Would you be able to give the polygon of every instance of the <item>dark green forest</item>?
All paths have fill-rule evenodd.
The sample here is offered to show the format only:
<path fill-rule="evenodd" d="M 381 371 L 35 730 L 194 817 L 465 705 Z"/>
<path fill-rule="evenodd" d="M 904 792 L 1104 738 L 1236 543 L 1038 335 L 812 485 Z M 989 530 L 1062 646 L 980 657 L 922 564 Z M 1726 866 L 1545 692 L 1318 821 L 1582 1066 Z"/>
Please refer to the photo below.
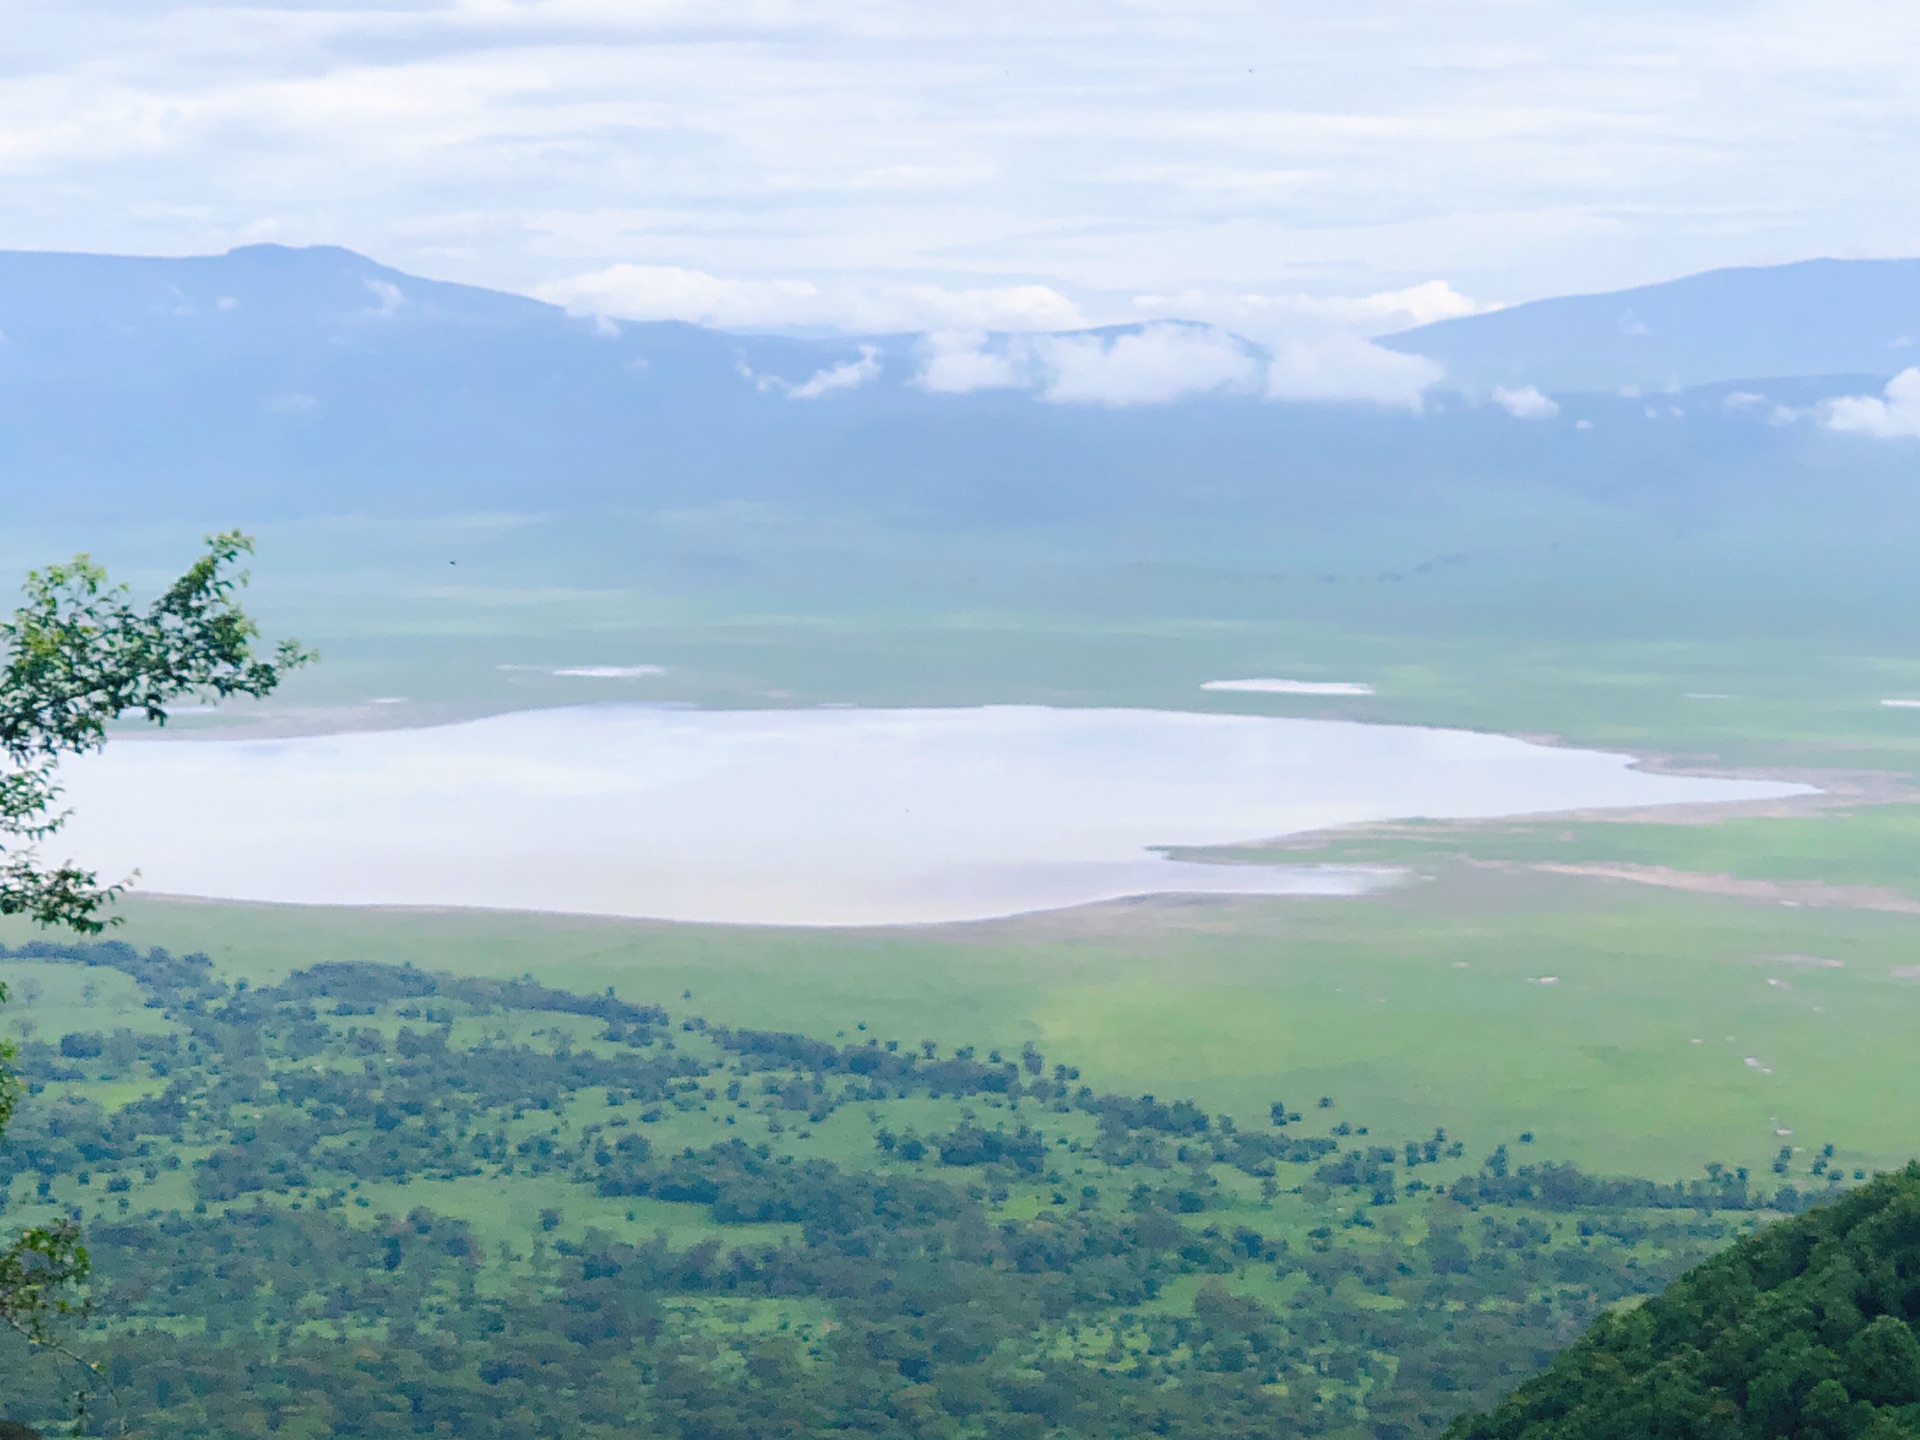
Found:
<path fill-rule="evenodd" d="M 1624 1440 L 1628 1437 L 1804 1437 L 1808 1440 L 1885 1440 L 1920 1435 L 1920 1231 L 1920 1163 L 1750 1238 L 1695 1270 L 1643 1306 L 1602 1316 L 1590 1332 L 1495 1411 L 1457 1424 L 1450 1440 Z"/>
<path fill-rule="evenodd" d="M 0 1226 L 76 1219 L 92 1253 L 91 1310 L 67 1338 L 98 1372 L 0 1338 L 0 1414 L 54 1431 L 86 1388 L 84 1433 L 227 1437 L 800 1437 L 1430 1436 L 1495 1401 L 1601 1319 L 1600 1329 L 1471 1435 L 1520 1434 L 1580 1385 L 1647 1384 L 1676 1305 L 1732 1314 L 1749 1294 L 1804 1283 L 1805 1314 L 1846 1290 L 1815 1241 L 1847 1233 L 1853 1309 L 1831 1310 L 1772 1410 L 1804 1428 L 1732 1428 L 1713 1433 L 1855 1435 L 1890 1391 L 1858 1377 L 1908 1363 L 1877 1314 L 1912 1314 L 1920 1280 L 1895 1280 L 1920 1238 L 1920 1178 L 1880 1182 L 1732 1250 L 1662 1302 L 1618 1310 L 1842 1183 L 1822 1156 L 1807 1173 L 1758 1177 L 1713 1163 L 1687 1184 L 1592 1175 L 1538 1153 L 1525 1135 L 1475 1155 L 1441 1128 L 1411 1137 L 1374 1134 L 1334 1096 L 1278 1096 L 1261 1116 L 1213 1115 L 1186 1101 L 1107 1092 L 1063 1057 L 872 1036 L 855 1020 L 833 1037 L 741 1030 L 706 1023 L 685 995 L 654 1004 L 362 963 L 321 964 L 269 988 L 224 982 L 207 959 L 91 942 L 4 952 L 23 1098 L 0 1150 Z M 1866 1249 L 1872 1224 L 1892 1228 L 1884 1265 Z"/>

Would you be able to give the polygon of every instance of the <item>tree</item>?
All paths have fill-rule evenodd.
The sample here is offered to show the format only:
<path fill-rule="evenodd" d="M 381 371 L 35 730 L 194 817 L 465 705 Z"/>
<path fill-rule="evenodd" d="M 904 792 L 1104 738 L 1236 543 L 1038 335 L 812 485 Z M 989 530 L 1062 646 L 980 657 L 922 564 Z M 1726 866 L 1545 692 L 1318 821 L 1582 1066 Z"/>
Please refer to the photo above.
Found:
<path fill-rule="evenodd" d="M 269 694 L 288 671 L 315 658 L 293 641 L 282 641 L 267 659 L 253 652 L 259 630 L 234 599 L 248 577 L 233 567 L 253 542 L 236 531 L 209 538 L 205 553 L 156 600 L 142 610 L 85 555 L 27 576 L 24 603 L 0 629 L 6 660 L 0 675 L 0 751 L 7 768 L 0 776 L 0 915 L 26 914 L 39 923 L 96 933 L 104 927 L 98 913 L 124 886 L 100 886 L 97 875 L 67 863 L 43 869 L 35 848 L 63 823 L 55 772 L 61 758 L 100 749 L 111 722 L 135 711 L 157 726 L 166 723 L 168 706 L 185 697 L 221 699 Z"/>
<path fill-rule="evenodd" d="M 315 657 L 289 640 L 264 657 L 254 653 L 259 631 L 234 598 L 248 577 L 235 566 L 253 547 L 248 536 L 230 532 L 209 538 L 204 553 L 159 597 L 141 609 L 86 556 L 27 575 L 23 603 L 0 628 L 0 766 L 0 915 L 27 915 L 38 923 L 98 934 L 108 922 L 100 914 L 125 884 L 100 885 L 97 874 L 69 863 L 43 867 L 36 848 L 63 824 L 56 773 L 61 759 L 101 748 L 111 722 L 136 711 L 152 724 L 164 725 L 168 706 L 184 698 L 220 699 L 270 694 L 287 672 Z M 0 1321 L 37 1347 L 56 1345 L 56 1321 L 73 1312 L 75 1290 L 89 1272 L 89 1257 L 74 1223 L 64 1221 L 23 1231 L 0 1250 Z M 19 1096 L 10 1046 L 0 1041 L 0 1137 Z"/>

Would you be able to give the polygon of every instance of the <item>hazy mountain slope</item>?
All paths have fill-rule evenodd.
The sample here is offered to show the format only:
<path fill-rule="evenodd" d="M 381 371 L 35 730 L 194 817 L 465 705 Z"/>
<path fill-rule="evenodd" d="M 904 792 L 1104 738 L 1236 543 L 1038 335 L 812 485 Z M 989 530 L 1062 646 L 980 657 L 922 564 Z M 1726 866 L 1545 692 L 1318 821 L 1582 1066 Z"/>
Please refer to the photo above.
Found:
<path fill-rule="evenodd" d="M 1492 1413 L 1460 1421 L 1448 1434 L 1458 1440 L 1638 1440 L 1642 1437 L 1824 1437 L 1828 1440 L 1891 1440 L 1920 1430 L 1920 1165 L 1879 1179 L 1844 1199 L 1770 1228 L 1701 1266 L 1642 1307 L 1607 1317 Z"/>
<path fill-rule="evenodd" d="M 1774 267 L 1725 269 L 1613 293 L 1547 299 L 1413 329 L 1383 341 L 1389 348 L 1429 356 L 1445 366 L 1450 382 L 1474 390 L 1532 385 L 1546 391 L 1680 388 L 1758 378 L 1847 374 L 1885 377 L 1920 361 L 1920 259 L 1850 260 L 1819 259 Z"/>
<path fill-rule="evenodd" d="M 253 246 L 216 257 L 168 259 L 19 254 L 0 256 L 0 455 L 30 507 L 100 495 L 166 510 L 240 500 L 259 513 L 312 513 L 371 507 L 401 511 L 537 501 L 559 481 L 582 487 L 629 470 L 636 441 L 697 432 L 755 393 L 739 367 L 776 370 L 796 353 L 803 377 L 829 348 L 740 338 L 673 324 L 633 327 L 611 336 L 538 301 L 408 277 L 341 249 Z"/>
<path fill-rule="evenodd" d="M 1344 578 L 1447 574 L 1496 594 L 1517 575 L 1583 583 L 1593 596 L 1690 590 L 1725 596 L 1788 584 L 1862 591 L 1905 573 L 1920 527 L 1913 444 L 1832 434 L 1817 421 L 1822 399 L 1878 386 L 1876 374 L 1769 382 L 1761 401 L 1712 385 L 1657 400 L 1563 394 L 1557 413 L 1521 420 L 1499 406 L 1439 391 L 1421 413 L 1215 393 L 1164 404 L 1059 404 L 1022 389 L 933 394 L 921 386 L 917 337 L 828 340 L 733 335 L 675 323 L 605 326 L 529 299 L 413 278 L 341 249 L 258 246 L 190 260 L 0 253 L 0 490 L 14 523 L 64 535 L 114 524 L 254 525 L 340 514 L 389 520 L 483 511 L 602 517 L 527 533 L 529 575 L 566 576 L 605 540 L 607 516 L 649 527 L 650 564 L 688 546 L 707 564 L 799 578 L 825 566 L 839 579 L 858 549 L 880 567 L 936 551 L 967 574 L 1012 556 L 1033 568 L 1156 563 Z M 865 358 L 860 383 L 806 393 L 804 382 Z M 1798 285 L 1795 268 L 1746 276 Z M 1521 310 L 1470 322 L 1512 326 Z"/>

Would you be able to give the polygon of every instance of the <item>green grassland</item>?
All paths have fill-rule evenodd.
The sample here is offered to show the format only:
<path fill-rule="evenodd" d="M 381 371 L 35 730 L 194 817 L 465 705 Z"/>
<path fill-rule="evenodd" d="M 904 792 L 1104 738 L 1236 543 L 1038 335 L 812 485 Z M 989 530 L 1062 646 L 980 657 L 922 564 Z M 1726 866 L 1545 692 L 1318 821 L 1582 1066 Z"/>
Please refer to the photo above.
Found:
<path fill-rule="evenodd" d="M 1158 901 L 978 925 L 860 932 L 640 924 L 563 917 L 294 909 L 129 900 L 126 938 L 210 953 L 226 973 L 267 981 L 314 960 L 367 957 L 647 996 L 691 994 L 715 1018 L 832 1033 L 859 1021 L 906 1040 L 1040 1042 L 1111 1070 L 1118 1083 L 1257 1110 L 1274 1092 L 1330 1094 L 1362 1116 L 1413 1126 L 1440 1112 L 1490 1137 L 1532 1127 L 1586 1162 L 1650 1173 L 1687 1174 L 1708 1157 L 1749 1163 L 1771 1154 L 1779 1131 L 1885 1165 L 1911 1152 L 1920 1092 L 1904 1035 L 1920 987 L 1894 973 L 1920 962 L 1920 916 L 1810 907 L 1525 872 L 1534 863 L 1630 863 L 1765 880 L 1875 886 L 1920 897 L 1920 814 L 1911 804 L 1860 802 L 1807 814 L 1680 825 L 1555 819 L 1325 835 L 1318 849 L 1219 849 L 1209 859 L 1376 860 L 1409 868 L 1408 884 L 1370 901 Z M 1499 614 L 1462 592 L 1160 570 L 1074 573 L 1047 585 L 981 587 L 991 600 L 820 595 L 804 606 L 720 586 L 670 588 L 478 568 L 472 536 L 450 532 L 361 574 L 278 583 L 262 593 L 269 630 L 295 630 L 327 656 L 273 702 L 275 725 L 402 724 L 531 705 L 627 700 L 728 706 L 1028 703 L 1155 706 L 1473 727 L 1626 750 L 1665 765 L 1803 776 L 1839 775 L 1880 799 L 1910 798 L 1920 765 L 1920 712 L 1880 704 L 1920 694 L 1920 658 L 1899 626 L 1762 625 L 1748 612 L 1700 619 L 1693 639 L 1672 638 L 1655 617 L 1548 610 Z M 1258 675 L 1369 682 L 1374 696 L 1307 697 L 1204 692 L 1205 680 Z M 596 681 L 548 673 L 578 664 L 662 665 L 659 676 Z M 184 727 L 259 719 L 238 709 L 230 717 L 181 716 Z M 1783 954 L 1836 959 L 1831 968 L 1774 963 Z M 375 694 L 408 703 L 347 712 Z"/>
<path fill-rule="evenodd" d="M 1694 594 L 1617 575 L 1589 592 L 1552 566 L 1496 584 L 1448 569 L 1394 576 L 1108 562 L 1069 544 L 1005 554 L 952 535 L 920 552 L 898 550 L 898 536 L 836 568 L 832 537 L 793 543 L 780 566 L 755 550 L 743 517 L 720 517 L 736 550 L 684 565 L 686 536 L 671 519 L 609 518 L 585 534 L 543 516 L 501 516 L 417 522 L 317 522 L 264 532 L 253 602 L 269 634 L 297 634 L 324 656 L 266 705 L 179 719 L 183 726 L 224 726 L 265 712 L 277 725 L 401 724 L 531 706 L 622 700 L 725 706 L 1056 704 L 1156 706 L 1464 726 L 1739 765 L 1916 768 L 1920 720 L 1879 701 L 1920 695 L 1920 649 L 1897 609 L 1755 589 Z M 1200 691 L 1206 680 L 1259 675 L 1369 682 L 1374 697 L 1249 696 Z M 153 534 L 107 545 L 107 559 L 142 583 L 157 582 L 195 537 Z M 661 674 L 602 680 L 550 672 L 583 665 L 663 666 Z M 19 565 L 44 561 L 51 537 L 15 551 Z"/>
<path fill-rule="evenodd" d="M 1234 860 L 1313 860 L 1422 866 L 1460 859 L 1516 865 L 1559 864 L 1648 866 L 1801 886 L 1864 886 L 1888 891 L 1885 901 L 1920 903 L 1920 805 L 1891 803 L 1846 806 L 1803 815 L 1745 816 L 1736 813 L 1701 824 L 1558 818 L 1466 824 L 1408 822 L 1298 837 L 1279 845 L 1222 847 L 1181 853 L 1187 858 Z"/>
<path fill-rule="evenodd" d="M 0 1013 L 0 1034 L 27 1040 L 37 1034 L 56 1038 L 71 1031 L 127 1028 L 137 1033 L 162 1034 L 169 1028 L 167 1020 L 146 1004 L 146 997 L 133 979 L 112 970 L 88 970 L 70 966 L 48 966 L 30 961 L 0 960 L 0 986 L 7 990 L 12 1004 Z"/>
<path fill-rule="evenodd" d="M 382 707 L 381 724 L 544 705 L 629 701 L 734 707 L 1017 703 L 1139 706 L 1454 726 L 1532 735 L 1725 767 L 1850 768 L 1910 772 L 1920 767 L 1920 712 L 1882 707 L 1882 699 L 1920 697 L 1920 660 L 1825 642 L 1675 644 L 1641 640 L 1433 634 L 1292 619 L 1082 618 L 990 610 L 924 616 L 724 615 L 707 618 L 624 613 L 617 605 L 595 625 L 557 623 L 513 612 L 479 633 L 423 626 L 422 633 L 301 632 L 319 643 L 327 663 L 299 676 L 266 710 L 275 714 L 322 711 L 379 697 L 405 697 L 410 705 Z M 1374 696 L 1309 697 L 1202 691 L 1208 680 L 1249 676 L 1356 681 L 1374 685 Z M 614 680 L 556 676 L 547 669 L 591 664 L 663 666 L 664 674 Z M 446 625 L 472 622 L 464 606 L 450 605 Z M 249 711 L 188 722 L 227 725 Z"/>
<path fill-rule="evenodd" d="M 268 977 L 126 946 L 46 948 L 6 959 L 27 1094 L 0 1164 L 0 1210 L 13 1225 L 72 1218 L 84 1227 L 100 1265 L 81 1353 L 111 1357 L 96 1423 L 215 1435 L 462 1433 L 615 1433 L 668 1409 L 680 1435 L 730 1433 L 731 1387 L 746 1381 L 772 1416 L 860 1411 L 859 1433 L 999 1435 L 1048 1414 L 1058 1435 L 1124 1433 L 1150 1405 L 1181 1434 L 1338 1433 L 1359 1422 L 1430 1434 L 1467 1403 L 1486 1401 L 1607 1306 L 1643 1294 L 1719 1246 L 1846 1183 L 1848 1157 L 1828 1152 L 1676 1186 L 1582 1176 L 1544 1134 L 1500 1136 L 1486 1156 L 1441 1129 L 1358 1123 L 1346 1103 L 1265 1104 L 1237 1116 L 1109 1089 L 1110 1076 L 1037 1049 L 902 1041 L 861 1022 L 826 1037 L 726 1025 L 684 996 L 667 1005 L 367 964 L 323 965 Z M 0 1336 L 8 1406 L 39 1419 L 57 1404 L 56 1368 Z"/>
<path fill-rule="evenodd" d="M 1370 900 L 1148 901 L 973 925 L 870 931 L 698 926 L 533 915 L 252 906 L 133 898 L 125 904 L 125 939 L 211 955 L 224 976 L 266 984 L 320 960 L 365 959 L 501 977 L 532 973 L 548 983 L 648 1002 L 687 1000 L 714 1022 L 895 1039 L 1041 1048 L 1135 1090 L 1187 1096 L 1238 1114 L 1259 1114 L 1276 1098 L 1331 1096 L 1352 1121 L 1411 1132 L 1443 1123 L 1480 1145 L 1529 1129 L 1583 1165 L 1664 1176 L 1692 1174 L 1706 1161 L 1761 1164 L 1781 1145 L 1836 1145 L 1849 1165 L 1884 1168 L 1905 1158 L 1920 1127 L 1920 1060 L 1910 1044 L 1920 982 L 1899 973 L 1920 965 L 1920 916 L 1786 907 L 1595 880 L 1454 866 Z"/>
<path fill-rule="evenodd" d="M 322 962 L 363 961 L 542 984 L 671 1010 L 675 1021 L 800 1033 L 834 1045 L 1044 1053 L 1112 1092 L 1184 1098 L 1252 1130 L 1279 1100 L 1346 1146 L 1401 1145 L 1443 1129 L 1463 1151 L 1431 1172 L 1439 1187 L 1469 1185 L 1496 1147 L 1601 1173 L 1689 1181 L 1713 1163 L 1811 1189 L 1905 1162 L 1920 1131 L 1920 915 L 1839 895 L 1714 894 L 1543 870 L 1547 865 L 1631 865 L 1797 886 L 1862 886 L 1920 902 L 1920 712 L 1880 702 L 1920 696 L 1920 654 L 1894 626 L 1848 635 L 1732 621 L 1688 640 L 1564 614 L 1462 624 L 1457 606 L 1313 601 L 1301 586 L 1184 576 L 985 605 L 774 607 L 495 575 L 488 584 L 418 578 L 268 598 L 268 625 L 319 642 L 329 658 L 267 707 L 179 719 L 182 728 L 417 723 L 535 705 L 622 700 L 726 706 L 1028 703 L 1149 706 L 1478 728 L 1627 751 L 1664 766 L 1787 775 L 1846 788 L 1845 802 L 1783 814 L 1406 824 L 1214 850 L 1205 859 L 1373 862 L 1403 867 L 1403 883 L 1368 899 L 1151 899 L 985 923 L 863 930 L 681 925 L 530 914 L 239 905 L 132 895 L 117 939 L 211 956 L 217 982 L 267 990 Z M 556 1330 L 572 1323 L 551 1307 L 595 1247 L 793 1254 L 817 1239 L 796 1219 L 719 1222 L 708 1205 L 598 1188 L 587 1158 L 616 1120 L 648 1134 L 655 1156 L 706 1155 L 733 1139 L 847 1174 L 957 1184 L 995 1233 L 1163 1213 L 1209 1258 L 1160 1266 L 1150 1294 L 1074 1309 L 1005 1343 L 1024 1376 L 1058 1362 L 1157 1386 L 1231 1372 L 1239 1302 L 1255 1334 L 1298 1321 L 1297 1354 L 1258 1378 L 1295 1429 L 1336 1429 L 1435 1390 L 1452 1399 L 1394 1413 L 1395 1434 L 1428 1433 L 1464 1402 L 1421 1327 L 1475 1324 L 1483 1391 L 1534 1366 L 1597 1306 L 1627 1298 L 1769 1217 L 1767 1212 L 1586 1211 L 1334 1184 L 1304 1161 L 1262 1179 L 1226 1163 L 1110 1164 L 1091 1113 L 920 1091 L 793 1114 L 753 1090 L 736 1101 L 713 1082 L 650 1111 L 600 1085 L 485 1118 L 510 1152 L 561 1157 L 468 1173 L 326 1174 L 213 1200 L 204 1178 L 223 1144 L 275 1115 L 243 1099 L 169 1145 L 173 1165 L 136 1163 L 43 1191 L 19 1173 L 5 1196 L 13 1218 L 76 1212 L 89 1226 L 257 1223 L 259 1209 L 383 1244 L 415 1213 L 456 1228 L 486 1263 L 417 1277 L 418 1333 L 453 1333 L 491 1297 Z M 789 1344 L 800 1368 L 830 1369 L 850 1308 L 819 1293 L 661 1283 L 659 1325 L 701 1373 L 736 1379 Z M 159 1013 L 117 970 L 5 961 L 0 1034 L 41 1046 L 75 1030 L 187 1036 L 201 1022 Z M 439 1022 L 452 1045 L 611 1055 L 621 1048 L 578 1014 L 457 1009 Z M 1035 1123 L 1048 1137 L 1044 1174 L 900 1159 L 879 1137 Z M 167 1088 L 158 1072 L 82 1063 L 29 1097 L 22 1116 L 63 1097 L 129 1115 Z M 406 1341 L 371 1297 L 333 1314 L 305 1295 L 246 1323 L 294 1337 Z M 1374 696 L 1319 698 L 1202 692 L 1204 680 L 1259 675 L 1369 682 Z M 326 1022 L 331 1046 L 390 1051 L 422 1021 L 392 1006 Z M 696 1028 L 660 1038 L 720 1078 L 737 1061 Z M 1449 1292 L 1434 1247 L 1465 1227 L 1472 1293 Z M 614 681 L 556 677 L 553 667 L 663 665 L 664 674 Z M 1256 1237 L 1262 1259 L 1217 1253 L 1236 1229 Z M 238 1062 L 215 1056 L 202 1076 L 220 1094 Z M 203 1332 L 177 1308 L 136 1323 Z M 26 925 L 0 921 L 0 942 L 34 939 Z M 1348 1339 L 1307 1343 L 1317 1325 Z"/>

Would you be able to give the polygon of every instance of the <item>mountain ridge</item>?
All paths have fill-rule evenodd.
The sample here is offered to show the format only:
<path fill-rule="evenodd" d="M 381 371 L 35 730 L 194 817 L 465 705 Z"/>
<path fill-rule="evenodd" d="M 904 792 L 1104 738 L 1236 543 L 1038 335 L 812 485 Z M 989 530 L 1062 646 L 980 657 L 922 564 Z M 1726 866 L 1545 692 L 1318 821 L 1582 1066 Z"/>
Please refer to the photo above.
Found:
<path fill-rule="evenodd" d="M 1920 361 L 1920 258 L 1859 259 L 1816 258 L 1774 266 L 1729 267 L 1624 290 L 1543 299 L 1401 331 L 1378 342 L 1390 349 L 1426 357 L 1446 367 L 1450 383 L 1470 390 L 1529 385 L 1554 393 L 1635 388 L 1654 391 L 1719 383 L 1827 375 L 1889 376 Z"/>
<path fill-rule="evenodd" d="M 161 259 L 12 251 L 0 263 L 0 490 L 17 525 L 96 535 L 102 523 L 264 526 L 315 517 L 365 516 L 384 521 L 480 512 L 598 517 L 539 555 L 542 572 L 567 573 L 607 516 L 638 516 L 657 546 L 752 570 L 778 549 L 789 576 L 843 565 L 850 534 L 882 568 L 933 546 L 970 574 L 1001 556 L 1040 566 L 1167 564 L 1309 574 L 1404 574 L 1438 555 L 1471 555 L 1448 572 L 1497 592 L 1516 574 L 1583 575 L 1594 586 L 1679 585 L 1737 595 L 1788 576 L 1862 591 L 1920 542 L 1920 498 L 1908 442 L 1834 433 L 1818 419 L 1832 397 L 1878 389 L 1877 375 L 1780 380 L 1751 395 L 1718 383 L 1646 399 L 1602 391 L 1533 402 L 1525 414 L 1442 391 L 1412 408 L 1276 401 L 1249 390 L 1207 390 L 1162 403 L 1070 403 L 1009 385 L 944 393 L 919 383 L 914 336 L 819 340 L 722 332 L 672 321 L 606 325 L 532 298 L 414 277 L 340 248 L 255 246 L 221 256 Z M 1124 369 L 1138 359 L 1094 339 L 1075 355 Z"/>

